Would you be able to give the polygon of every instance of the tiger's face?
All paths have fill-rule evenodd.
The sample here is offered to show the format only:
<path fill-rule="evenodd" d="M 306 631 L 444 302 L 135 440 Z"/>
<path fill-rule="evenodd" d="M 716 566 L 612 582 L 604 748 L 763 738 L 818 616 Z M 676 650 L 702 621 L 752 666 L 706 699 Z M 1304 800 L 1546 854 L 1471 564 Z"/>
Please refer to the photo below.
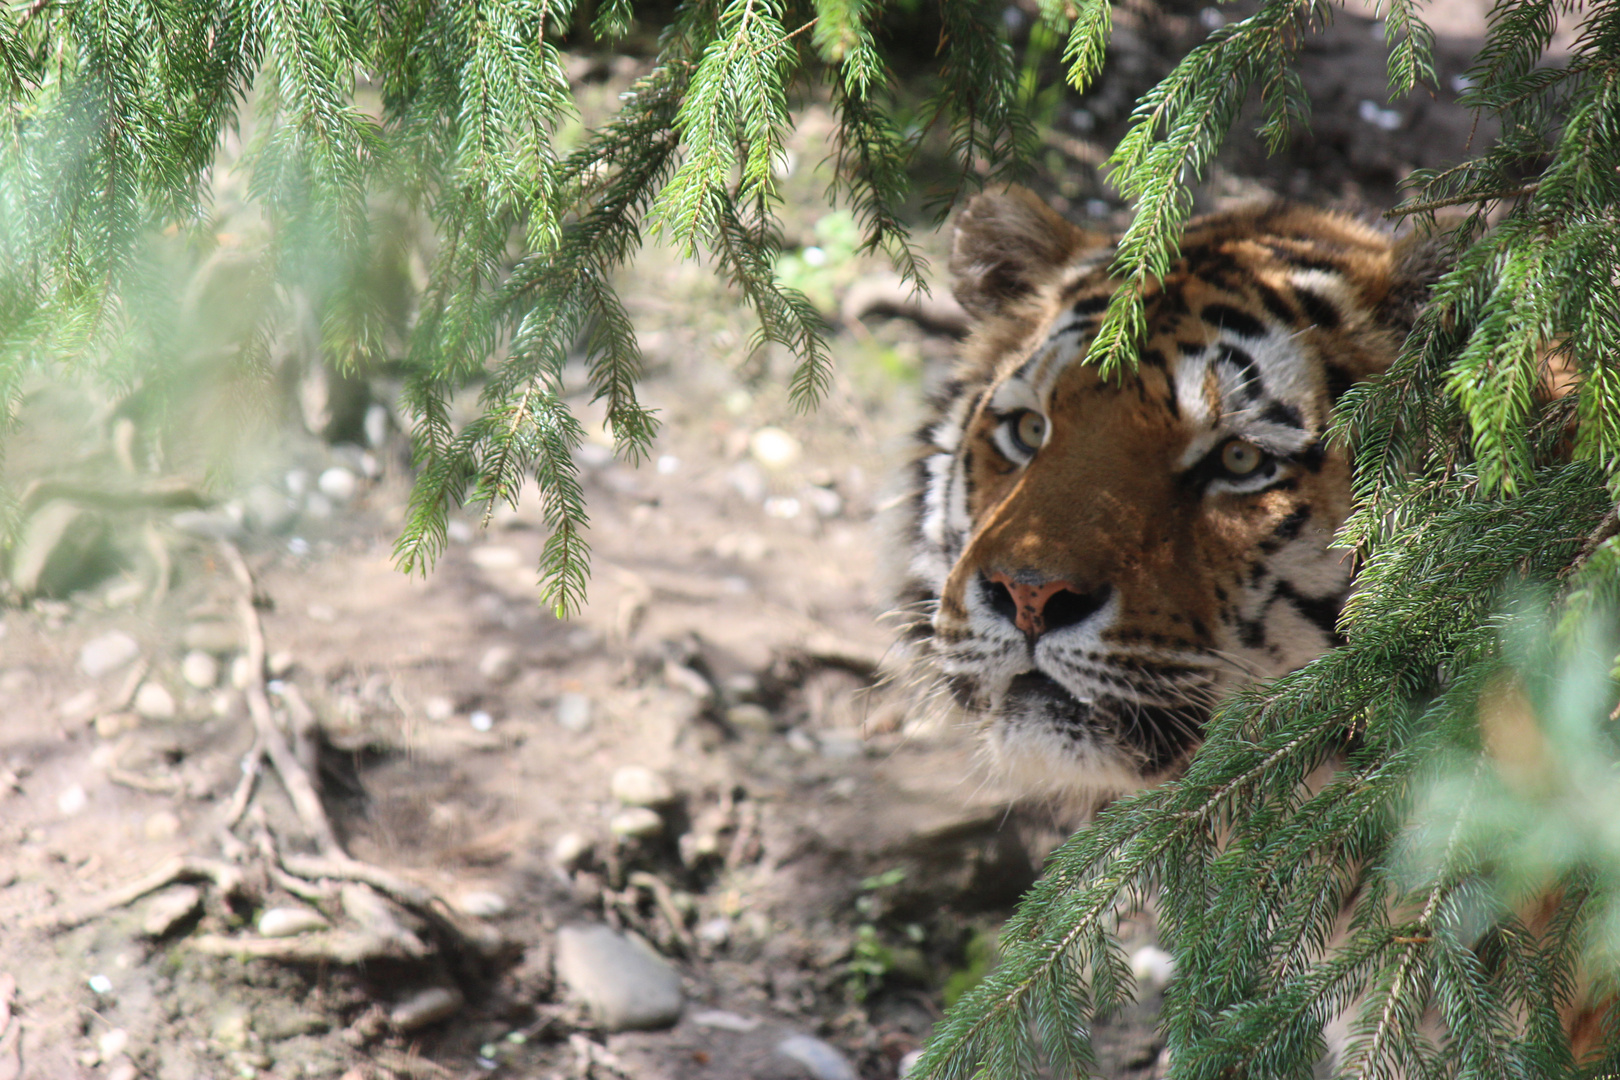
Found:
<path fill-rule="evenodd" d="M 1026 191 L 976 197 L 958 220 L 952 263 L 959 298 L 977 321 L 962 362 L 922 434 L 909 527 L 912 556 L 907 599 L 920 615 L 913 629 L 944 687 L 982 721 L 1001 764 L 1096 792 L 1119 793 L 1175 774 L 1195 748 L 1212 704 L 1238 684 L 1298 668 L 1336 642 L 1335 619 L 1352 579 L 1347 555 L 1328 546 L 1350 509 L 1349 462 L 1323 439 L 1334 401 L 1353 383 L 1384 369 L 1393 358 L 1413 306 L 1389 239 L 1345 217 L 1285 204 L 1213 215 L 1188 224 L 1179 261 L 1145 297 L 1147 324 L 1138 371 L 1111 381 L 1082 360 L 1113 292 L 1113 244 L 1066 223 Z"/>

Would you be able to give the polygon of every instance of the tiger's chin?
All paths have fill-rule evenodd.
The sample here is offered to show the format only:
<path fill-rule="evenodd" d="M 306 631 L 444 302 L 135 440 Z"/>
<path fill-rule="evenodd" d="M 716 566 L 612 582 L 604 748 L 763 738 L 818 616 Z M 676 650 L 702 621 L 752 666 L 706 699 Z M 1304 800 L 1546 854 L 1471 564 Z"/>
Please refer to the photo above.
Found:
<path fill-rule="evenodd" d="M 1198 744 L 1203 717 L 1188 710 L 1174 710 L 1106 697 L 1083 702 L 1056 680 L 1039 670 L 1015 675 L 999 693 L 993 693 L 982 714 L 987 749 L 994 771 L 1023 790 L 1042 796 L 1100 804 L 1118 796 L 1148 787 L 1180 773 Z"/>

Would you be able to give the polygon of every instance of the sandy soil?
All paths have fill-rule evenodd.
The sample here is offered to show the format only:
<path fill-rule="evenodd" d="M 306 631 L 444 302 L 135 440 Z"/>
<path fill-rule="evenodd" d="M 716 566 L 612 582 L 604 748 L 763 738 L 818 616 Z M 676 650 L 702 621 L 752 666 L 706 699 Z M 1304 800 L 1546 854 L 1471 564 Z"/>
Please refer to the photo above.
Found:
<path fill-rule="evenodd" d="M 648 398 L 665 420 L 654 457 L 632 468 L 593 441 L 580 455 L 590 500 L 595 568 L 587 610 L 563 623 L 538 608 L 533 571 L 544 537 L 533 505 L 457 520 L 439 567 L 423 581 L 398 574 L 391 556 L 410 482 L 402 437 L 337 448 L 288 424 L 212 504 L 178 521 L 171 510 L 100 511 L 125 567 L 87 587 L 0 613 L 0 1078 L 589 1076 L 715 1078 L 804 1075 L 773 1049 L 795 1032 L 822 1037 L 870 1080 L 893 1078 L 1072 821 L 1050 807 L 1026 806 L 977 764 L 971 733 L 931 719 L 908 684 L 884 626 L 881 511 L 928 381 L 950 355 L 952 339 L 898 318 L 845 323 L 836 334 L 839 384 L 817 414 L 797 417 L 780 394 L 782 359 L 746 356 L 750 320 L 704 270 L 653 251 L 621 283 L 649 360 Z M 198 943 L 251 937 L 265 909 L 300 906 L 352 923 L 333 878 L 263 875 L 268 854 L 309 854 L 319 846 L 278 779 L 265 770 L 235 831 L 224 826 L 255 738 L 252 678 L 229 670 L 252 644 L 228 550 L 196 533 L 235 509 L 272 677 L 264 701 L 297 720 L 301 701 L 314 717 L 296 745 L 346 853 L 435 893 L 439 915 L 384 901 L 425 951 L 345 963 L 337 954 L 291 963 L 214 954 Z M 1208 204 L 1267 192 L 1387 206 L 1404 172 L 1460 154 L 1470 123 L 1451 103 L 1470 40 L 1442 37 L 1439 91 L 1390 106 L 1373 24 L 1342 15 L 1305 70 L 1317 103 L 1316 136 L 1270 162 L 1239 138 L 1202 198 Z M 640 932 L 680 969 L 687 1008 L 672 1029 L 604 1033 L 554 983 L 551 959 L 558 926 L 593 920 Z M 1118 221 L 1091 167 L 1120 124 L 1113 98 L 1142 89 L 1210 14 L 1121 18 L 1121 49 L 1108 80 L 1055 131 L 1041 184 L 1076 216 Z M 204 887 L 194 907 L 172 887 L 79 919 L 60 917 L 185 855 L 261 874 L 232 896 Z M 815 169 L 827 119 L 811 108 L 796 133 L 799 164 L 787 181 L 790 240 L 838 254 Z M 1101 1072 L 1145 1078 L 1163 1070 L 1150 990 L 1139 1008 L 1098 1033 Z M 71 471 L 52 451 L 73 397 L 43 392 L 31 400 L 11 480 Z M 613 775 L 625 765 L 647 768 L 670 785 L 657 836 L 617 838 Z M 831 310 L 878 266 L 838 256 L 809 275 Z M 326 517 L 289 493 L 336 465 L 361 481 Z M 134 639 L 136 655 L 98 675 L 85 672 L 83 647 L 115 630 Z M 217 686 L 194 687 L 182 667 L 198 648 L 221 665 Z M 580 66 L 605 101 L 635 64 Z M 91 454 L 111 455 L 120 434 L 74 422 Z M 424 990 L 452 995 L 437 1021 L 410 1012 Z M 758 1023 L 744 1031 L 700 1022 L 715 1009 Z M 263 509 L 264 489 L 294 503 L 284 515 Z M 1125 927 L 1133 946 L 1151 943 L 1151 927 Z M 394 389 L 381 379 L 370 390 L 385 407 Z"/>

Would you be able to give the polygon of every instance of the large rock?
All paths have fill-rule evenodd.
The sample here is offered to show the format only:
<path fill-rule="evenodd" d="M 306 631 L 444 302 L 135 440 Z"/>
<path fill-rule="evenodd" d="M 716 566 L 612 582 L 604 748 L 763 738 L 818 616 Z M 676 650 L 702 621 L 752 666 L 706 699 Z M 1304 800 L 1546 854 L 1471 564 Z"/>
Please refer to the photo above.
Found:
<path fill-rule="evenodd" d="M 558 932 L 555 966 L 557 975 L 572 993 L 587 1006 L 596 1022 L 607 1031 L 662 1028 L 674 1024 L 682 1012 L 683 1000 L 679 973 L 639 937 L 627 937 L 603 925 L 564 925 Z"/>

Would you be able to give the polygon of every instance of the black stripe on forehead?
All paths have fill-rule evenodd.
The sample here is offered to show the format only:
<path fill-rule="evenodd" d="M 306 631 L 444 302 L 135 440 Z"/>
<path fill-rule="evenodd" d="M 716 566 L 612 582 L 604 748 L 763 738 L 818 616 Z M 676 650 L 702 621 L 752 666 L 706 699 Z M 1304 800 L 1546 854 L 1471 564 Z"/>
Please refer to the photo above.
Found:
<path fill-rule="evenodd" d="M 1228 330 L 1240 336 L 1255 339 L 1266 336 L 1265 327 L 1258 319 L 1229 305 L 1217 303 L 1204 305 L 1200 315 L 1204 321 L 1224 330 Z"/>

